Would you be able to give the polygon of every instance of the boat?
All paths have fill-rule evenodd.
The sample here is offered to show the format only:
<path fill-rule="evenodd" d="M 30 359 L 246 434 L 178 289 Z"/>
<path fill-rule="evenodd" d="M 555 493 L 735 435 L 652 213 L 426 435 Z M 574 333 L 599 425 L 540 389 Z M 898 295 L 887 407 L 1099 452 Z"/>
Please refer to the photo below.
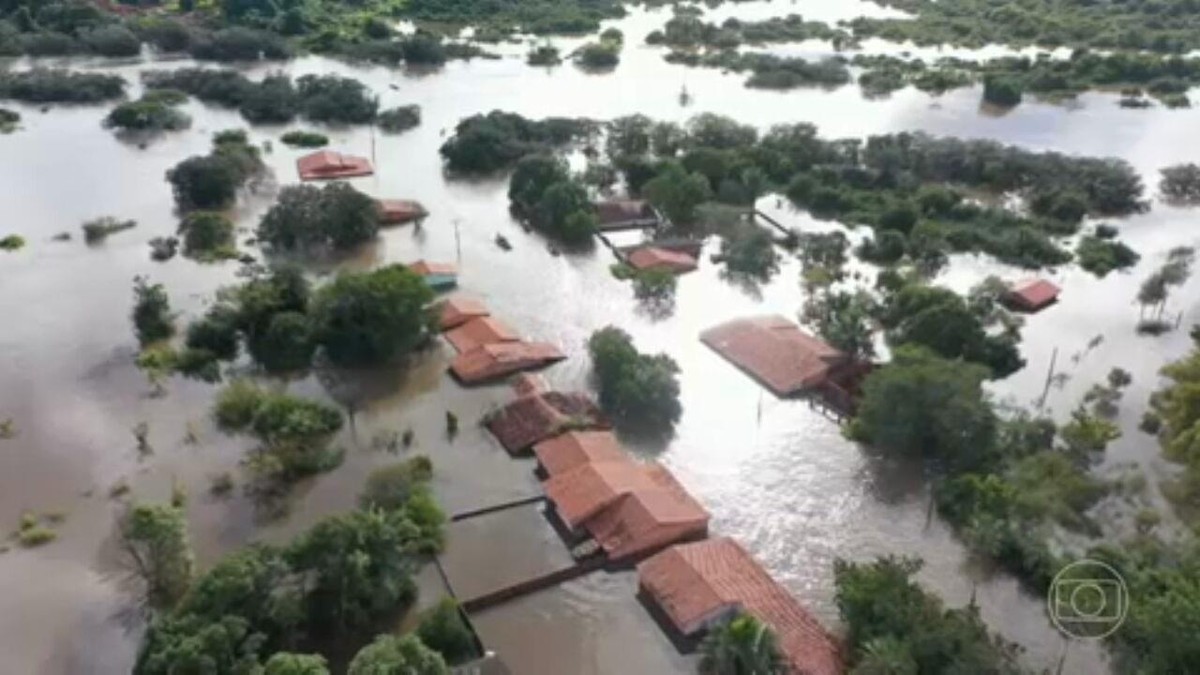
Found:
<path fill-rule="evenodd" d="M 501 234 L 497 234 L 495 237 L 495 242 L 499 248 L 506 251 L 510 251 L 512 248 L 511 243 Z"/>

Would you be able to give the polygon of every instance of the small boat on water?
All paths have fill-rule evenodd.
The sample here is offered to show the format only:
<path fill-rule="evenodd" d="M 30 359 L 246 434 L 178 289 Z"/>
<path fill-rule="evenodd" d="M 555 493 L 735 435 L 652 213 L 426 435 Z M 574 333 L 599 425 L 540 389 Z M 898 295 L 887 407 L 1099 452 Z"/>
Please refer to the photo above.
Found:
<path fill-rule="evenodd" d="M 512 248 L 511 244 L 506 237 L 501 234 L 497 234 L 495 237 L 495 242 L 498 247 L 505 251 L 510 251 Z"/>

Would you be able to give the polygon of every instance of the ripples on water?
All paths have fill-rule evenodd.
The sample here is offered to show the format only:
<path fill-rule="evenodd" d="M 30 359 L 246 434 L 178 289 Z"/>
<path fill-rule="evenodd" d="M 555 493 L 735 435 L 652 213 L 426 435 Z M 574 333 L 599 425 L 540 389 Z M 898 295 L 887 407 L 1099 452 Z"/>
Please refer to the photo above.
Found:
<path fill-rule="evenodd" d="M 667 447 L 635 446 L 636 453 L 665 461 L 713 513 L 713 532 L 737 537 L 830 625 L 835 625 L 831 561 L 890 553 L 921 555 L 928 562 L 921 578 L 953 605 L 964 604 L 974 588 L 988 622 L 1029 648 L 1031 665 L 1053 667 L 1062 643 L 1044 619 L 1040 600 L 1022 594 L 1011 578 L 981 576 L 941 522 L 926 523 L 928 494 L 913 469 L 879 464 L 840 436 L 837 426 L 803 404 L 776 400 L 697 341 L 698 332 L 725 319 L 756 313 L 795 315 L 803 300 L 797 262 L 789 261 L 758 298 L 722 281 L 710 263 L 681 280 L 674 315 L 655 321 L 636 311 L 629 286 L 610 278 L 608 252 L 554 257 L 540 238 L 522 232 L 507 214 L 505 181 L 446 181 L 436 150 L 461 117 L 498 108 L 530 116 L 567 115 L 604 119 L 636 112 L 680 122 L 699 112 L 721 113 L 764 128 L 779 122 L 811 121 L 827 136 L 863 135 L 910 129 L 1128 159 L 1154 185 L 1158 167 L 1191 159 L 1200 133 L 1197 111 L 1120 110 L 1113 95 L 1084 94 L 1075 109 L 1030 102 L 999 118 L 978 114 L 978 89 L 960 90 L 935 99 L 911 90 L 868 102 L 854 88 L 784 93 L 746 90 L 741 76 L 672 66 L 641 40 L 670 14 L 640 11 L 615 24 L 627 33 L 621 65 L 611 75 L 589 75 L 569 65 L 548 71 L 523 65 L 524 47 L 507 46 L 502 61 L 453 62 L 434 75 L 349 65 L 317 57 L 245 69 L 255 76 L 280 68 L 291 75 L 330 71 L 359 78 L 380 94 L 383 107 L 415 102 L 423 106 L 424 125 L 402 136 L 371 135 L 367 129 L 332 129 L 332 148 L 377 157 L 378 175 L 352 182 L 376 196 L 420 198 L 432 213 L 422 229 L 392 228 L 363 257 L 344 264 L 356 267 L 423 258 L 459 260 L 462 285 L 522 333 L 560 343 L 573 357 L 546 374 L 559 388 L 587 387 L 586 336 L 610 322 L 631 331 L 642 349 L 668 351 L 682 366 L 684 417 Z M 148 261 L 147 239 L 173 234 L 176 222 L 164 171 L 186 156 L 206 153 L 212 131 L 245 125 L 235 113 L 188 102 L 195 126 L 138 149 L 101 129 L 102 107 L 56 108 L 45 114 L 23 105 L 24 130 L 0 138 L 3 230 L 25 236 L 27 250 L 1 256 L 0 416 L 15 418 L 20 436 L 0 447 L 0 521 L 15 523 L 22 509 L 69 511 L 62 540 L 42 550 L 0 555 L 0 576 L 13 591 L 0 599 L 0 646 L 16 672 L 75 672 L 81 655 L 102 654 L 118 673 L 130 660 L 137 636 L 113 628 L 110 609 L 121 605 L 115 590 L 92 571 L 96 550 L 112 523 L 103 495 L 116 479 L 129 476 L 140 496 L 165 499 L 173 475 L 195 494 L 188 512 L 202 564 L 258 536 L 281 541 L 332 511 L 349 508 L 369 469 L 390 457 L 353 448 L 344 467 L 301 488 L 290 521 L 258 528 L 253 507 L 240 497 L 220 503 L 203 497 L 209 473 L 235 469 L 244 443 L 218 434 L 205 419 L 214 388 L 193 382 L 172 382 L 167 398 L 147 398 L 145 381 L 133 365 L 128 317 L 132 276 L 145 272 L 168 287 L 176 310 L 195 317 L 219 286 L 236 281 L 234 265 L 202 266 L 179 258 L 163 266 Z M 1135 285 L 1171 247 L 1195 243 L 1193 214 L 1155 205 L 1155 212 L 1123 222 L 1121 236 L 1144 256 L 1137 269 L 1099 281 L 1073 268 L 1050 275 L 1065 288 L 1061 304 L 1027 321 L 1023 349 L 1030 366 L 994 387 L 998 396 L 1026 404 L 1039 393 L 1052 349 L 1060 348 L 1060 362 L 1100 333 L 1106 340 L 1072 367 L 1073 378 L 1048 401 L 1060 415 L 1114 365 L 1134 373 L 1121 418 L 1127 434 L 1110 452 L 1110 461 L 1135 461 L 1161 472 L 1154 443 L 1132 429 L 1160 364 L 1187 349 L 1184 331 L 1151 340 L 1133 337 Z M 510 396 L 503 386 L 464 391 L 441 374 L 449 353 L 444 349 L 402 376 L 380 375 L 381 389 L 337 391 L 361 403 L 350 447 L 366 447 L 373 432 L 411 427 L 439 470 L 434 486 L 450 512 L 520 497 L 537 488 L 526 463 L 513 462 L 472 424 L 451 445 L 443 440 L 443 412 L 450 408 L 469 421 Z M 543 630 L 577 647 L 558 655 L 584 672 L 635 672 L 635 664 L 654 664 L 654 672 L 688 671 L 632 599 L 632 575 L 595 575 L 480 616 L 481 631 L 512 653 L 547 643 Z M 800 11 L 810 19 L 832 20 L 873 5 L 827 2 L 729 4 L 709 15 L 756 17 Z M 139 220 L 139 227 L 90 249 L 77 236 L 82 220 L 108 214 Z M 1023 274 L 977 257 L 958 256 L 941 281 L 963 290 L 990 273 Z M 282 185 L 294 182 L 294 152 L 276 141 L 283 128 L 255 127 L 251 138 L 275 142 L 265 159 Z M 248 231 L 271 202 L 270 189 L 241 201 L 237 223 Z M 155 457 L 139 465 L 130 430 L 140 420 L 150 420 Z M 1073 647 L 1065 672 L 1094 672 L 1102 667 L 1096 652 Z M 109 65 L 85 62 L 136 79 L 141 69 L 192 65 L 186 62 Z M 1184 311 L 1185 325 L 1196 318 L 1193 283 L 1175 295 L 1172 311 Z M 777 216 L 810 231 L 832 227 L 782 208 Z M 498 231 L 514 242 L 512 253 L 501 253 L 492 241 Z M 189 423 L 200 431 L 198 446 L 181 442 Z M 694 104 L 681 109 L 676 94 L 686 83 Z M 310 377 L 296 391 L 317 395 L 323 388 Z M 50 243 L 52 234 L 75 232 L 75 242 Z M 579 40 L 554 40 L 568 49 Z"/>

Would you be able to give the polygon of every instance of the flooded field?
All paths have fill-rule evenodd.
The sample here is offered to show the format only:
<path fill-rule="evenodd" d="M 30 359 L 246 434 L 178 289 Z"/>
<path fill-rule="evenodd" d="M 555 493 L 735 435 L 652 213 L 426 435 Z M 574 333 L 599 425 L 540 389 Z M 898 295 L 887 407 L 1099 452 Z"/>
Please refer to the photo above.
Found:
<path fill-rule="evenodd" d="M 611 278 L 609 251 L 553 256 L 542 238 L 523 232 L 507 213 L 506 180 L 462 181 L 444 177 L 437 149 L 461 117 L 497 109 L 538 117 L 561 115 L 606 119 L 633 113 L 680 122 L 702 111 L 723 114 L 763 128 L 778 122 L 812 121 L 826 138 L 914 130 L 1127 159 L 1153 187 L 1160 167 L 1192 159 L 1200 137 L 1200 111 L 1118 109 L 1115 95 L 1085 94 L 1070 106 L 1026 103 L 1000 118 L 979 112 L 979 89 L 964 89 L 936 98 L 908 89 L 881 100 L 865 100 L 855 87 L 782 93 L 745 89 L 742 76 L 670 65 L 642 39 L 670 16 L 660 9 L 613 22 L 627 35 L 621 65 L 598 76 L 567 65 L 548 70 L 524 65 L 525 46 L 501 46 L 504 59 L 451 63 L 433 73 L 352 66 L 314 56 L 247 72 L 337 73 L 358 78 L 379 94 L 384 107 L 419 102 L 425 120 L 419 128 L 395 137 L 362 128 L 330 130 L 332 149 L 375 157 L 377 174 L 352 183 L 375 197 L 420 199 L 432 213 L 422 226 L 390 229 L 363 254 L 313 271 L 425 259 L 455 261 L 461 268 L 460 285 L 525 336 L 555 342 L 571 356 L 544 374 L 559 389 L 586 389 L 589 366 L 583 343 L 594 329 L 615 323 L 631 333 L 642 350 L 666 351 L 680 364 L 684 415 L 669 443 L 631 447 L 666 463 L 713 514 L 712 532 L 736 537 L 831 627 L 838 625 L 832 598 L 832 562 L 891 553 L 924 557 L 921 579 L 954 606 L 974 594 L 989 625 L 1026 647 L 1029 666 L 1054 669 L 1065 646 L 1044 615 L 1042 600 L 1022 592 L 1015 580 L 978 569 L 942 522 L 928 520 L 928 494 L 918 470 L 879 464 L 806 403 L 778 401 L 698 342 L 699 331 L 730 318 L 770 312 L 795 317 L 804 299 L 797 261 L 789 261 L 769 285 L 749 290 L 726 283 L 705 256 L 699 271 L 681 278 L 673 313 L 663 318 L 639 310 L 628 285 Z M 212 132 L 245 125 L 237 114 L 188 102 L 193 127 L 137 147 L 100 128 L 104 107 L 38 109 L 17 104 L 24 128 L 0 139 L 0 230 L 25 237 L 27 248 L 0 257 L 0 419 L 13 418 L 18 436 L 0 443 L 0 521 L 15 528 L 22 510 L 67 512 L 59 540 L 41 549 L 0 554 L 0 648 L 12 673 L 128 673 L 137 646 L 138 622 L 128 616 L 109 542 L 117 503 L 107 497 L 112 485 L 128 480 L 138 498 L 165 499 L 174 480 L 188 489 L 190 527 L 200 566 L 252 540 L 283 540 L 330 513 L 351 508 L 370 468 L 395 459 L 371 446 L 377 432 L 413 429 L 416 451 L 433 457 L 437 495 L 449 513 L 532 496 L 539 489 L 528 462 L 514 461 L 472 421 L 512 395 L 505 386 L 463 390 L 444 373 L 451 349 L 445 346 L 408 370 L 348 379 L 312 378 L 290 384 L 296 393 L 330 397 L 355 413 L 342 441 L 349 451 L 342 467 L 299 488 L 286 520 L 264 523 L 244 496 L 217 501 L 207 495 L 208 476 L 236 468 L 248 441 L 222 436 L 207 419 L 215 387 L 176 378 L 157 399 L 134 364 L 136 345 L 129 320 L 132 278 L 140 273 L 167 287 L 175 310 L 196 317 L 219 287 L 236 281 L 237 263 L 150 262 L 147 240 L 174 234 L 176 219 L 164 171 L 186 157 L 207 152 Z M 1065 289 L 1057 307 L 1029 319 L 1022 335 L 1027 368 L 993 386 L 997 396 L 1026 405 L 1040 396 L 1053 351 L 1070 378 L 1046 402 L 1061 417 L 1114 365 L 1133 373 L 1120 420 L 1126 435 L 1107 452 L 1109 464 L 1134 462 L 1157 477 L 1165 474 L 1154 441 L 1135 428 L 1161 363 L 1186 351 L 1186 329 L 1155 338 L 1135 337 L 1137 283 L 1175 246 L 1196 244 L 1195 214 L 1156 205 L 1150 213 L 1115 224 L 1143 261 L 1130 272 L 1099 280 L 1073 267 L 1049 275 Z M 676 654 L 633 598 L 633 576 L 598 573 L 479 615 L 476 622 L 486 645 L 510 658 L 518 673 L 690 672 L 692 662 Z M 500 560 L 522 569 L 556 564 L 536 555 L 542 531 L 505 536 L 504 524 L 468 539 L 455 574 L 469 576 Z M 880 9 L 868 3 L 730 3 L 711 15 L 757 18 L 794 12 L 826 22 Z M 296 152 L 277 142 L 285 127 L 251 127 L 252 142 L 274 141 L 266 160 L 277 184 L 294 184 Z M 1023 275 L 984 259 L 964 255 L 943 272 L 943 282 L 962 290 L 989 274 Z M 139 226 L 95 247 L 83 244 L 79 224 L 102 214 L 138 220 Z M 73 62 L 78 67 L 118 73 L 136 84 L 140 70 L 194 65 L 189 62 Z M 272 200 L 272 185 L 240 200 L 236 222 L 249 233 Z M 1062 672 L 1091 674 L 1105 668 L 1100 650 L 1074 644 Z M 805 231 L 830 228 L 767 197 L 759 206 Z M 1200 319 L 1193 281 L 1169 303 L 1186 326 Z M 146 421 L 153 455 L 140 457 L 131 429 Z M 451 442 L 443 435 L 446 409 L 464 419 L 464 430 Z M 499 232 L 514 244 L 504 253 L 492 241 Z M 677 95 L 684 85 L 694 100 L 681 108 Z M 51 242 L 63 230 L 74 233 L 71 242 Z M 555 40 L 566 52 L 577 40 Z M 491 555 L 506 545 L 525 549 Z"/>

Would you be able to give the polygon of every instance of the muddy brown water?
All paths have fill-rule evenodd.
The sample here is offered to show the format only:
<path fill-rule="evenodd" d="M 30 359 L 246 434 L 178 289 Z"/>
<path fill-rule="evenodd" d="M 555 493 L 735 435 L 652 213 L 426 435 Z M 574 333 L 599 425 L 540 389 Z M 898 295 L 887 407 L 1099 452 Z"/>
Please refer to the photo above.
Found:
<path fill-rule="evenodd" d="M 587 74 L 569 65 L 547 70 L 524 65 L 524 46 L 502 46 L 503 60 L 451 64 L 433 73 L 351 66 L 322 58 L 302 58 L 282 68 L 290 74 L 333 72 L 357 77 L 379 92 L 384 106 L 421 103 L 424 120 L 419 129 L 394 137 L 359 129 L 330 129 L 333 149 L 376 157 L 378 173 L 352 182 L 372 195 L 421 199 L 432 213 L 423 226 L 389 229 L 362 254 L 319 271 L 425 258 L 459 262 L 462 286 L 524 335 L 559 343 L 572 358 L 545 372 L 552 385 L 574 389 L 588 387 L 584 340 L 595 329 L 614 323 L 631 332 L 642 350 L 665 350 L 680 363 L 684 416 L 668 444 L 631 443 L 634 453 L 665 462 L 713 513 L 712 532 L 735 536 L 832 628 L 838 625 L 832 598 L 832 562 L 839 557 L 862 560 L 884 553 L 919 555 L 927 562 L 920 578 L 952 605 L 965 604 L 973 591 L 989 625 L 1025 646 L 1030 666 L 1053 669 L 1067 645 L 1046 619 L 1041 599 L 975 564 L 941 521 L 927 522 L 928 494 L 917 471 L 878 463 L 841 436 L 836 425 L 802 403 L 778 401 L 698 342 L 698 332 L 723 320 L 762 312 L 794 316 L 804 300 L 795 260 L 755 293 L 724 282 L 711 262 L 681 280 L 673 314 L 653 317 L 637 307 L 629 287 L 608 275 L 609 252 L 554 257 L 540 237 L 524 233 L 507 215 L 505 180 L 447 180 L 436 150 L 461 117 L 498 108 L 530 116 L 569 115 L 605 119 L 633 113 L 680 121 L 704 111 L 759 125 L 810 120 L 828 137 L 920 129 L 944 135 L 991 138 L 1032 148 L 1124 157 L 1153 185 L 1158 167 L 1193 159 L 1200 112 L 1120 109 L 1113 95 L 1087 94 L 1069 107 L 1030 102 L 1001 117 L 980 114 L 977 88 L 934 98 L 911 90 L 868 102 L 853 87 L 780 93 L 747 90 L 741 76 L 672 66 L 641 39 L 669 15 L 640 11 L 617 23 L 627 40 L 620 67 L 606 75 Z M 511 395 L 504 386 L 464 390 L 444 375 L 449 347 L 424 355 L 408 370 L 298 381 L 291 390 L 354 405 L 355 423 L 342 439 L 348 450 L 344 466 L 298 488 L 287 519 L 264 524 L 246 498 L 214 499 L 206 494 L 209 475 L 233 470 L 249 442 L 223 436 L 206 420 L 215 387 L 172 379 L 167 396 L 154 398 L 134 364 L 135 346 L 128 317 L 134 274 L 165 284 L 181 317 L 196 317 L 220 286 L 236 281 L 237 264 L 203 265 L 179 258 L 162 265 L 149 261 L 147 239 L 173 234 L 176 222 L 164 171 L 187 156 L 207 152 L 211 132 L 245 125 L 235 113 L 188 102 L 193 129 L 163 136 L 142 149 L 100 128 L 105 107 L 54 108 L 45 114 L 22 104 L 23 129 L 0 139 L 0 232 L 24 235 L 27 248 L 0 257 L 0 418 L 12 417 L 19 435 L 0 442 L 0 522 L 15 526 L 23 510 L 67 512 L 58 540 L 41 549 L 0 554 L 0 648 L 12 673 L 127 673 L 139 638 L 108 542 L 118 505 L 106 496 L 111 485 L 126 480 L 138 498 L 165 499 L 173 479 L 190 491 L 189 522 L 200 566 L 254 539 L 282 541 L 328 514 L 350 508 L 369 469 L 395 459 L 370 443 L 380 431 L 415 430 L 417 451 L 434 457 L 438 495 L 451 512 L 522 498 L 538 492 L 527 462 L 514 462 L 472 422 Z M 1071 378 L 1047 397 L 1054 415 L 1065 415 L 1089 386 L 1118 364 L 1135 375 L 1120 414 L 1125 436 L 1109 449 L 1106 469 L 1132 462 L 1155 479 L 1168 474 L 1152 441 L 1134 429 L 1160 365 L 1187 350 L 1186 330 L 1151 339 L 1134 337 L 1136 286 L 1173 246 L 1195 244 L 1194 213 L 1155 205 L 1154 212 L 1120 222 L 1123 238 L 1144 256 L 1137 269 L 1100 280 L 1070 267 L 1049 274 L 1065 291 L 1059 305 L 1027 320 L 1022 348 L 1029 366 L 993 388 L 998 397 L 1027 405 L 1039 396 L 1053 349 Z M 600 573 L 479 616 L 483 637 L 521 673 L 602 672 L 688 672 L 692 662 L 671 652 L 632 599 L 632 577 Z M 722 13 L 759 17 L 800 11 L 813 19 L 833 20 L 879 8 L 865 3 L 733 4 Z M 490 535 L 454 564 L 486 568 L 497 560 L 529 561 L 529 555 L 489 556 L 487 548 L 541 540 L 542 525 L 508 520 L 512 538 Z M 294 183 L 297 152 L 277 142 L 285 127 L 255 127 L 253 141 L 275 141 L 266 159 L 278 184 Z M 990 273 L 1024 275 L 976 256 L 957 256 L 942 281 L 963 290 Z M 137 219 L 140 226 L 91 248 L 81 241 L 79 223 L 102 214 Z M 1107 668 L 1100 650 L 1072 642 L 1063 672 L 1090 673 Z M 242 199 L 235 215 L 247 233 L 271 202 L 271 184 Z M 191 63 L 80 61 L 75 66 L 118 73 L 136 83 L 139 70 Z M 831 229 L 768 198 L 759 206 L 808 231 Z M 1188 326 L 1198 316 L 1191 282 L 1168 303 Z M 131 428 L 147 421 L 154 454 L 139 458 Z M 444 438 L 443 411 L 455 410 L 465 427 L 453 443 Z M 421 587 L 440 593 L 436 575 L 422 573 Z M 492 243 L 499 232 L 514 244 L 506 254 Z M 684 85 L 694 98 L 686 108 L 677 99 Z M 69 243 L 50 241 L 61 230 L 75 235 Z M 247 67 L 256 76 L 279 66 Z M 567 50 L 579 40 L 555 40 Z M 547 625 L 559 639 L 541 637 Z"/>

